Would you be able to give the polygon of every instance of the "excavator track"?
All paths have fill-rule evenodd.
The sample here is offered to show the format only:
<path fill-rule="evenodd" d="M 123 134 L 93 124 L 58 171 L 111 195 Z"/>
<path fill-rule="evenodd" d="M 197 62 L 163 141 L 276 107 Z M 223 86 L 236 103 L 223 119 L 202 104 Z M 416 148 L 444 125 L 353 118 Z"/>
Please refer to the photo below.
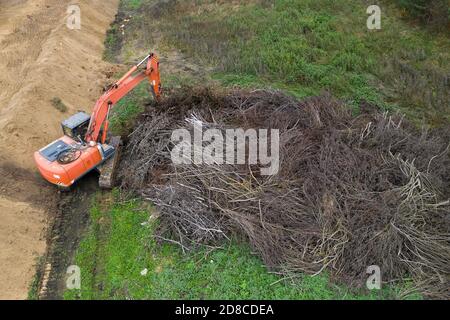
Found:
<path fill-rule="evenodd" d="M 118 165 L 120 156 L 122 144 L 121 137 L 117 136 L 113 136 L 110 140 L 109 144 L 115 148 L 114 156 L 109 159 L 98 167 L 99 173 L 100 171 L 99 184 L 100 188 L 105 189 L 113 189 L 115 182 L 116 170 Z"/>

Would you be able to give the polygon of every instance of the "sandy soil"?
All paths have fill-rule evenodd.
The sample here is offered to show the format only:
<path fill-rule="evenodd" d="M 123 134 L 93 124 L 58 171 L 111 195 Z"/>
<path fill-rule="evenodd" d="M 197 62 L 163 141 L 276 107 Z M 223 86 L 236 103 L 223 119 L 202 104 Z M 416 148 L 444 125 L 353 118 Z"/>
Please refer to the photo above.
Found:
<path fill-rule="evenodd" d="M 44 182 L 40 177 L 35 168 L 32 157 L 33 152 L 43 147 L 61 135 L 60 122 L 78 110 L 91 111 L 94 103 L 101 93 L 102 86 L 108 81 L 106 76 L 113 67 L 102 61 L 104 35 L 117 10 L 118 0 L 78 0 L 81 10 L 81 30 L 70 30 L 66 25 L 66 12 L 68 5 L 73 4 L 73 0 L 0 0 L 0 206 L 0 264 L 2 268 L 0 275 L 0 299 L 22 299 L 27 297 L 28 287 L 33 276 L 36 258 L 44 254 L 46 246 L 45 231 L 46 224 L 56 206 L 55 189 Z M 59 97 L 69 109 L 64 113 L 55 109 L 50 100 L 54 97 Z"/>

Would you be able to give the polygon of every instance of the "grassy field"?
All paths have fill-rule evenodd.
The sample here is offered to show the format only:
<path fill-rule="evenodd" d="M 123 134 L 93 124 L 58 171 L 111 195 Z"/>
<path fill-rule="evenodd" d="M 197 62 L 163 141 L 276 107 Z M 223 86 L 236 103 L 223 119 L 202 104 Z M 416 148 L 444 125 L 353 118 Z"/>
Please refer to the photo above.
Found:
<path fill-rule="evenodd" d="M 119 17 L 107 35 L 105 59 L 123 63 L 135 62 L 149 48 L 157 48 L 163 58 L 175 49 L 199 66 L 209 66 L 212 71 L 207 76 L 224 86 L 235 86 L 251 88 L 270 87 L 280 89 L 299 97 L 314 95 L 326 90 L 343 99 L 355 110 L 365 101 L 387 108 L 401 111 L 418 124 L 447 125 L 450 118 L 450 48 L 447 32 L 437 33 L 405 17 L 405 12 L 387 1 L 379 1 L 382 11 L 382 30 L 369 31 L 366 26 L 368 2 L 355 0 L 341 1 L 322 0 L 186 1 L 122 0 Z M 66 291 L 65 299 L 350 299 L 399 298 L 400 287 L 387 287 L 379 292 L 351 291 L 344 286 L 336 286 L 323 274 L 313 277 L 303 275 L 290 279 L 284 279 L 268 271 L 244 243 L 236 241 L 224 245 L 224 249 L 211 251 L 205 248 L 184 255 L 176 245 L 156 243 L 152 235 L 157 221 L 148 222 L 153 209 L 138 200 L 126 201 L 116 192 L 112 194 L 99 194 L 91 212 L 92 223 L 77 253 L 76 260 L 82 271 L 82 290 Z M 147 87 L 142 85 L 115 108 L 112 124 L 115 134 L 126 134 L 132 126 L 134 117 L 141 112 L 148 96 Z M 188 78 L 172 66 L 162 64 L 163 80 L 166 88 L 186 82 L 195 83 L 195 76 Z M 122 35 L 120 26 L 126 17 L 131 17 Z M 409 298 L 421 298 L 415 294 Z M 146 269 L 146 275 L 140 275 Z"/>
<path fill-rule="evenodd" d="M 152 235 L 158 221 L 150 218 L 153 211 L 150 205 L 136 200 L 122 201 L 117 191 L 110 194 L 97 194 L 91 212 L 91 225 L 78 250 L 75 263 L 82 269 L 81 290 L 67 291 L 64 299 L 380 299 L 397 297 L 398 291 L 394 288 L 387 287 L 380 291 L 351 291 L 343 286 L 332 285 L 325 275 L 313 277 L 304 275 L 288 279 L 284 279 L 268 271 L 257 257 L 253 255 L 245 244 L 235 242 L 226 244 L 222 249 L 212 250 L 205 248 L 184 254 L 178 246 L 166 243 L 157 243 Z M 142 274 L 143 270 L 147 270 L 146 275 Z"/>
<path fill-rule="evenodd" d="M 110 122 L 112 134 L 117 135 L 124 136 L 128 134 L 132 128 L 135 117 L 144 110 L 144 107 L 147 102 L 152 99 L 148 83 L 141 83 L 128 95 L 118 102 L 113 111 Z"/>
<path fill-rule="evenodd" d="M 132 52 L 139 52 L 143 47 L 152 48 L 156 45 L 153 33 L 147 34 L 148 30 L 155 30 L 163 35 L 161 47 L 177 48 L 201 65 L 213 66 L 214 71 L 212 77 L 219 80 L 222 84 L 249 87 L 269 87 L 279 88 L 301 97 L 316 94 L 326 90 L 347 101 L 349 105 L 357 108 L 361 101 L 368 101 L 386 108 L 398 108 L 417 123 L 427 122 L 432 125 L 447 124 L 450 116 L 450 83 L 450 50 L 448 30 L 438 33 L 406 18 L 406 11 L 388 1 L 374 1 L 369 4 L 379 3 L 382 11 L 382 30 L 368 30 L 366 24 L 368 2 L 357 0 L 342 1 L 322 0 L 266 0 L 221 2 L 206 0 L 194 1 L 160 1 L 143 0 L 131 2 L 123 1 L 124 12 L 133 17 L 125 29 L 125 36 L 119 39 L 124 43 L 120 51 L 122 60 L 137 59 Z"/>

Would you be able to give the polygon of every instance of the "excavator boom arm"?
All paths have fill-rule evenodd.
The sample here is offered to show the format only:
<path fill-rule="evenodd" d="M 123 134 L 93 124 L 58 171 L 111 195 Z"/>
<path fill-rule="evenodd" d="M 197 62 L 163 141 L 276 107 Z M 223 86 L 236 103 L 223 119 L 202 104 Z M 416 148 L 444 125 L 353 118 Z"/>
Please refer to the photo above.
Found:
<path fill-rule="evenodd" d="M 108 117 L 113 106 L 131 91 L 146 78 L 150 82 L 151 88 L 156 99 L 160 99 L 161 85 L 159 69 L 159 62 L 158 58 L 153 52 L 138 64 L 132 68 L 106 92 L 97 101 L 93 111 L 88 129 L 85 138 L 86 142 L 98 142 L 99 137 L 104 144 L 109 124 Z M 141 65 L 145 63 L 147 61 L 146 69 L 136 73 Z M 100 135 L 103 126 L 103 133 L 101 138 Z"/>

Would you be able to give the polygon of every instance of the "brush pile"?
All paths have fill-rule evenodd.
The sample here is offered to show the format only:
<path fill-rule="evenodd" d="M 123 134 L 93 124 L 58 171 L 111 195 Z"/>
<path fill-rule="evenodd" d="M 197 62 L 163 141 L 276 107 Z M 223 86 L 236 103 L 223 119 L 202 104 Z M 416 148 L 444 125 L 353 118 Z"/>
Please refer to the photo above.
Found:
<path fill-rule="evenodd" d="M 438 297 L 450 297 L 450 135 L 448 131 L 430 132 L 417 130 L 399 115 L 384 113 L 367 104 L 361 105 L 361 115 L 354 117 L 348 107 L 326 94 L 299 101 L 275 91 L 234 92 L 225 94 L 206 89 L 184 89 L 157 105 L 149 106 L 139 120 L 134 132 L 130 134 L 120 168 L 121 188 L 134 192 L 155 203 L 160 214 L 159 238 L 178 243 L 185 252 L 198 245 L 216 245 L 226 239 L 238 237 L 247 239 L 268 267 L 283 273 L 302 272 L 316 274 L 326 270 L 332 278 L 362 287 L 368 276 L 365 270 L 372 265 L 379 265 L 384 283 L 410 277 L 423 293 Z M 260 174 L 261 166 L 252 164 L 173 165 L 170 154 L 172 130 L 183 127 L 191 132 L 196 121 L 200 121 L 204 128 L 214 128 L 222 131 L 228 128 L 255 128 L 278 129 L 280 133 L 280 169 L 277 175 L 265 176 Z"/>

